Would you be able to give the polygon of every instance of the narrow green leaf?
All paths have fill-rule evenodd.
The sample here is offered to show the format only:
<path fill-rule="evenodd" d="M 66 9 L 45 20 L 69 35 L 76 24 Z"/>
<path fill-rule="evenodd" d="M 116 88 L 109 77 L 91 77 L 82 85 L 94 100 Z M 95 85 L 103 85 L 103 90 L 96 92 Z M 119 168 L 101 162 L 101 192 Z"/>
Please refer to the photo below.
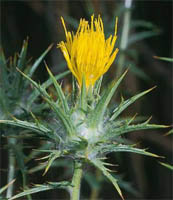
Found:
<path fill-rule="evenodd" d="M 26 40 L 24 40 L 21 52 L 20 53 L 19 58 L 17 64 L 17 66 L 21 71 L 24 67 L 24 65 L 26 61 L 26 57 L 28 45 L 28 39 Z"/>
<path fill-rule="evenodd" d="M 136 131 L 144 130 L 149 129 L 154 129 L 167 128 L 170 126 L 161 125 L 153 124 L 149 124 L 145 122 L 144 123 L 132 125 L 122 125 L 116 128 L 116 127 L 110 132 L 107 134 L 105 134 L 105 138 L 115 138 L 126 133 Z"/>
<path fill-rule="evenodd" d="M 8 75 L 7 68 L 6 59 L 3 51 L 1 47 L 0 50 L 0 105 L 2 110 L 6 112 L 9 106 L 7 105 L 9 105 L 9 101 L 5 93 L 6 89 L 7 91 L 9 87 Z"/>
<path fill-rule="evenodd" d="M 102 120 L 104 116 L 105 111 L 111 99 L 115 92 L 125 75 L 126 75 L 127 71 L 125 71 L 125 73 L 116 81 L 112 83 L 114 84 L 111 84 L 107 90 L 106 90 L 101 98 L 97 104 L 96 107 L 91 114 L 91 116 L 89 117 L 91 125 L 91 127 L 96 127 Z"/>
<path fill-rule="evenodd" d="M 66 181 L 61 181 L 63 182 L 49 182 L 48 184 L 38 185 L 34 185 L 36 186 L 32 188 L 24 191 L 25 192 L 22 192 L 16 195 L 11 198 L 9 198 L 9 200 L 18 199 L 16 198 L 22 197 L 27 195 L 36 193 L 40 192 L 54 189 L 61 188 L 65 189 L 66 188 L 70 185 L 70 183 Z"/>
<path fill-rule="evenodd" d="M 70 160 L 64 160 L 60 159 L 62 160 L 59 159 L 58 161 L 54 161 L 51 166 L 51 167 L 55 167 L 57 169 L 59 167 L 64 167 L 68 168 L 67 172 L 68 170 L 68 174 L 69 172 L 73 167 L 72 168 L 72 163 L 68 161 Z M 32 168 L 27 171 L 28 173 L 29 174 L 30 174 L 40 171 L 44 170 L 46 166 L 46 163 L 44 163 L 40 165 L 36 165 L 36 166 Z"/>
<path fill-rule="evenodd" d="M 41 124 L 38 124 L 40 125 L 34 123 L 20 120 L 16 119 L 14 121 L 10 120 L 0 120 L 0 124 L 5 124 L 9 125 L 16 126 L 31 130 L 38 133 L 43 134 L 49 135 L 52 131 Z"/>
<path fill-rule="evenodd" d="M 63 109 L 66 114 L 69 114 L 69 109 L 67 101 L 62 90 L 60 85 L 59 85 L 57 81 L 49 69 L 47 65 L 46 64 L 46 68 L 51 79 L 53 83 L 59 98 L 62 105 L 63 105 Z"/>
<path fill-rule="evenodd" d="M 27 154 L 27 157 L 25 159 L 25 163 L 29 162 L 29 161 L 39 155 L 41 152 L 40 150 L 52 148 L 52 143 L 45 142 L 47 143 L 44 143 L 40 146 L 42 147 L 37 148 L 38 151 L 36 151 L 32 150 L 28 156 Z"/>
<path fill-rule="evenodd" d="M 139 77 L 144 80 L 149 81 L 152 79 L 140 68 L 138 67 L 140 66 L 137 66 L 135 61 L 129 60 L 131 61 L 126 61 L 126 65 L 129 66 L 130 71 L 134 73 L 137 77 Z"/>
<path fill-rule="evenodd" d="M 29 77 L 33 77 L 32 76 L 39 65 L 50 50 L 52 48 L 53 44 L 51 44 L 41 55 L 34 63 L 30 69 L 29 73 L 28 74 Z"/>
<path fill-rule="evenodd" d="M 117 145 L 112 144 L 108 145 L 105 145 L 102 150 L 102 151 L 106 153 L 115 152 L 128 152 L 140 154 L 148 156 L 157 157 L 162 157 L 155 154 L 148 152 L 144 149 L 134 148 L 133 146 L 127 145 L 121 145 L 123 144 Z"/>
<path fill-rule="evenodd" d="M 173 128 L 167 132 L 164 136 L 169 136 L 167 135 L 173 134 Z"/>
<path fill-rule="evenodd" d="M 165 167 L 166 167 L 171 170 L 173 170 L 173 165 L 171 165 L 167 163 L 159 162 L 159 163 Z"/>
<path fill-rule="evenodd" d="M 17 69 L 24 77 L 30 81 L 33 85 L 40 93 L 45 100 L 50 106 L 52 109 L 57 115 L 63 123 L 65 127 L 67 130 L 68 134 L 72 135 L 75 132 L 74 129 L 73 125 L 70 119 L 59 107 L 53 100 L 50 96 L 46 91 L 46 90 L 39 85 L 29 77 L 25 74 L 22 72 L 17 68 Z"/>
<path fill-rule="evenodd" d="M 111 182 L 114 186 L 118 192 L 121 198 L 124 200 L 124 198 L 117 182 L 118 182 L 117 179 L 116 179 L 109 173 L 107 168 L 105 167 L 103 162 L 101 160 L 97 159 L 92 159 L 94 160 L 89 160 L 92 164 L 102 172 Z"/>
<path fill-rule="evenodd" d="M 6 62 L 7 62 L 2 48 L 0 48 L 0 73 L 1 71 L 0 76 L 0 84 L 4 87 L 6 88 L 9 84 L 8 80 L 7 71 L 7 66 Z"/>
<path fill-rule="evenodd" d="M 96 82 L 94 89 L 94 93 L 95 95 L 99 95 L 100 91 L 103 78 L 103 76 L 100 76 L 102 77 L 98 80 Z"/>
<path fill-rule="evenodd" d="M 75 129 L 70 119 L 67 115 L 66 116 L 57 105 L 57 104 L 53 102 L 47 98 L 44 99 L 49 103 L 49 104 L 52 109 L 57 115 L 60 119 L 67 130 L 67 132 L 69 135 L 73 135 L 75 133 L 74 129 Z"/>
<path fill-rule="evenodd" d="M 77 95 L 78 97 L 77 93 L 78 95 L 78 90 L 76 81 L 74 76 L 72 76 L 72 87 L 71 100 L 71 101 L 74 106 L 77 100 Z"/>
<path fill-rule="evenodd" d="M 128 41 L 128 46 L 137 42 L 141 40 L 145 40 L 144 39 L 152 37 L 157 35 L 160 33 L 157 31 L 158 32 L 154 31 L 156 32 L 152 31 L 142 31 L 144 32 L 140 32 L 132 35 L 131 36 Z"/>
<path fill-rule="evenodd" d="M 28 99 L 27 105 L 27 109 L 29 109 L 33 103 L 37 98 L 40 94 L 41 93 L 37 90 L 34 90 L 31 94 Z M 46 89 L 52 84 L 52 81 L 50 77 L 48 80 L 43 83 L 40 87 Z M 62 73 L 55 76 L 56 81 L 57 81 L 70 73 L 69 69 L 68 71 L 66 71 Z"/>
<path fill-rule="evenodd" d="M 28 44 L 28 39 L 26 40 L 24 40 L 21 52 L 20 53 L 19 58 L 17 64 L 17 66 L 15 66 L 21 70 L 23 70 L 25 67 L 26 63 L 26 59 Z M 16 96 L 20 96 L 20 85 L 22 88 L 23 84 L 21 84 L 21 83 L 23 76 L 22 78 L 21 74 L 17 73 L 15 75 L 14 84 L 14 88 L 15 94 Z"/>
<path fill-rule="evenodd" d="M 154 58 L 165 61 L 172 62 L 173 62 L 173 58 L 162 57 L 154 56 L 153 55 Z"/>
<path fill-rule="evenodd" d="M 0 194 L 2 194 L 9 186 L 15 182 L 15 179 L 13 180 L 12 181 L 1 188 L 0 189 Z"/>
<path fill-rule="evenodd" d="M 115 109 L 113 112 L 114 113 L 110 119 L 110 121 L 112 121 L 118 117 L 124 110 L 138 99 L 151 91 L 155 88 L 156 88 L 156 86 L 152 88 L 142 92 L 136 95 L 125 101 L 116 108 Z"/>
<path fill-rule="evenodd" d="M 140 193 L 137 189 L 137 187 L 136 189 L 132 182 L 129 181 L 129 182 L 123 180 L 123 175 L 116 175 L 112 174 L 119 182 L 119 186 L 123 189 L 129 193 L 130 193 L 134 196 L 139 198 L 140 197 Z"/>
<path fill-rule="evenodd" d="M 80 106 L 83 111 L 86 111 L 87 107 L 87 93 L 86 88 L 85 77 L 83 77 L 82 82 L 82 86 L 80 96 Z"/>
<path fill-rule="evenodd" d="M 157 26 L 148 21 L 142 20 L 133 20 L 130 25 L 132 26 L 130 27 L 134 29 L 135 28 L 140 28 L 138 27 L 142 28 L 140 27 L 144 28 L 147 28 L 151 30 L 158 29 Z"/>
<path fill-rule="evenodd" d="M 45 170 L 43 174 L 43 176 L 46 174 L 52 164 L 56 159 L 60 157 L 61 152 L 59 151 L 53 151 L 55 152 L 51 153 L 50 157 L 46 166 Z"/>
<path fill-rule="evenodd" d="M 102 187 L 101 186 L 103 179 L 102 181 L 97 179 L 100 179 L 96 176 L 92 176 L 94 175 L 90 172 L 88 171 L 84 173 L 84 178 L 88 183 L 92 189 L 94 189 L 98 190 Z M 100 170 L 99 172 L 101 173 Z"/>

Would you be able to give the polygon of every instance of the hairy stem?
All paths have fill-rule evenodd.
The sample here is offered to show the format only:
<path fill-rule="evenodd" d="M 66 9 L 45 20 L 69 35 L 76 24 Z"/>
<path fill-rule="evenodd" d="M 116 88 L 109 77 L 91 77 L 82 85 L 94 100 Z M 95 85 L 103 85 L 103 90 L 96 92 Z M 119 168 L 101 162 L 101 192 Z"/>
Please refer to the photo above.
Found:
<path fill-rule="evenodd" d="M 71 195 L 71 200 L 79 200 L 80 198 L 80 189 L 82 174 L 83 170 L 82 169 L 82 163 L 77 161 L 75 161 L 74 170 L 74 172 L 72 180 L 72 187 L 73 185 Z"/>
<path fill-rule="evenodd" d="M 8 141 L 9 150 L 8 155 L 8 174 L 7 183 L 9 183 L 14 179 L 15 173 L 15 167 L 16 161 L 12 146 L 14 146 L 16 143 L 16 139 L 14 138 L 9 138 Z M 9 186 L 7 190 L 6 196 L 7 198 L 11 198 L 13 194 L 13 188 L 14 184 L 13 184 L 9 185 Z"/>

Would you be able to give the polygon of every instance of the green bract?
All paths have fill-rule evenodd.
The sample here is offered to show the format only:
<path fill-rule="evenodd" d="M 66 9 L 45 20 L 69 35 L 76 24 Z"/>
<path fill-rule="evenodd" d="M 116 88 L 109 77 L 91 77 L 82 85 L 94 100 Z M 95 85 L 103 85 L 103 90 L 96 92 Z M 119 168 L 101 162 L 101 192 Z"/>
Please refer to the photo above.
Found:
<path fill-rule="evenodd" d="M 129 152 L 141 154 L 149 156 L 158 157 L 157 155 L 148 152 L 144 149 L 140 149 L 121 140 L 122 135 L 128 132 L 147 129 L 166 128 L 167 126 L 151 124 L 149 123 L 150 119 L 141 123 L 136 123 L 135 118 L 127 119 L 120 118 L 120 114 L 130 105 L 153 89 L 152 88 L 136 95 L 127 100 L 123 100 L 110 114 L 108 107 L 111 100 L 127 71 L 117 80 L 112 82 L 107 89 L 100 94 L 101 83 L 102 79 L 98 80 L 94 88 L 86 89 L 84 77 L 83 80 L 81 90 L 77 91 L 76 84 L 73 80 L 73 90 L 71 96 L 64 94 L 61 85 L 57 82 L 56 78 L 46 66 L 48 73 L 50 77 L 49 82 L 53 83 L 56 93 L 57 98 L 56 100 L 49 94 L 45 88 L 45 85 L 40 85 L 30 78 L 32 77 L 22 72 L 19 68 L 17 70 L 37 89 L 32 95 L 32 99 L 40 94 L 47 105 L 51 108 L 53 116 L 49 124 L 42 120 L 38 120 L 36 116 L 32 114 L 34 122 L 25 121 L 17 119 L 11 120 L 0 120 L 0 123 L 18 126 L 30 130 L 32 134 L 39 135 L 44 139 L 49 140 L 56 146 L 46 150 L 41 151 L 49 154 L 42 159 L 49 159 L 45 167 L 45 174 L 56 159 L 61 157 L 64 158 L 71 158 L 75 162 L 74 175 L 71 183 L 55 183 L 56 187 L 67 187 L 72 195 L 71 200 L 79 199 L 79 191 L 78 193 L 80 182 L 78 177 L 82 177 L 82 169 L 85 164 L 89 163 L 99 169 L 113 184 L 121 197 L 123 197 L 116 178 L 112 176 L 111 172 L 107 166 L 112 165 L 106 162 L 106 155 L 112 152 Z M 51 184 L 38 186 L 22 193 L 15 196 L 17 197 L 36 192 L 54 188 Z"/>
<path fill-rule="evenodd" d="M 44 103 L 40 103 L 38 100 L 39 92 L 35 89 L 31 91 L 31 86 L 30 82 L 21 75 L 15 68 L 18 68 L 26 73 L 28 77 L 32 77 L 35 71 L 50 50 L 52 45 L 49 46 L 34 63 L 29 62 L 27 57 L 28 45 L 28 39 L 23 42 L 23 44 L 20 53 L 15 53 L 14 57 L 7 59 L 2 49 L 0 49 L 0 119 L 2 124 L 4 119 L 6 124 L 9 118 L 10 119 L 13 118 L 12 124 L 14 125 L 15 120 L 18 127 L 19 122 L 16 118 L 24 120 L 30 120 L 31 116 L 30 112 L 35 114 L 39 114 L 48 106 Z M 8 184 L 2 188 L 0 193 L 4 192 L 6 188 L 6 197 L 9 198 L 13 195 L 13 185 L 12 183 L 15 177 L 16 170 L 15 167 L 16 165 L 18 170 L 22 175 L 22 182 L 24 189 L 27 189 L 27 175 L 25 166 L 28 161 L 33 158 L 33 155 L 31 154 L 29 159 L 26 161 L 24 152 L 23 151 L 24 146 L 22 139 L 24 134 L 20 134 L 21 129 L 12 127 L 14 128 L 4 126 L 0 123 L 0 134 L 7 137 L 7 144 L 5 147 L 8 151 L 9 155 L 8 168 L 8 176 L 7 180 Z M 42 88 L 46 89 L 48 87 L 52 84 L 52 80 L 48 79 L 45 83 L 42 84 Z M 69 70 L 59 75 L 55 76 L 56 81 L 69 73 Z M 40 129 L 45 132 L 44 127 L 40 128 L 38 129 L 33 123 L 33 131 L 39 133 L 40 133 Z M 23 120 L 21 124 L 24 129 L 28 125 L 27 121 L 24 125 Z M 9 125 L 11 121 L 9 119 Z M 25 136 L 27 138 L 27 132 Z"/>

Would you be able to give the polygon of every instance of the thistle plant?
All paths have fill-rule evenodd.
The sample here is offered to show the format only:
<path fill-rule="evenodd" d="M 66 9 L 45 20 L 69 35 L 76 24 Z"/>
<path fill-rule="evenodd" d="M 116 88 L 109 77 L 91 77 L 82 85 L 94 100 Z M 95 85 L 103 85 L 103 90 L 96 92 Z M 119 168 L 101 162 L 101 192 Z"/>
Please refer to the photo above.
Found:
<path fill-rule="evenodd" d="M 71 200 L 80 200 L 80 187 L 84 169 L 87 164 L 91 165 L 101 171 L 104 175 L 114 186 L 121 198 L 124 199 L 117 179 L 112 175 L 112 171 L 108 167 L 113 165 L 107 162 L 106 155 L 112 152 L 129 152 L 136 153 L 148 156 L 158 157 L 158 156 L 143 149 L 138 148 L 134 145 L 130 145 L 125 141 L 120 138 L 128 132 L 149 129 L 165 128 L 168 126 L 150 124 L 150 118 L 142 123 L 136 123 L 135 120 L 136 115 L 128 119 L 124 118 L 120 118 L 121 113 L 138 99 L 152 90 L 152 88 L 142 92 L 126 100 L 123 99 L 114 109 L 112 113 L 108 107 L 112 98 L 127 72 L 126 70 L 117 80 L 112 81 L 106 89 L 101 92 L 102 77 L 107 71 L 113 63 L 118 52 L 117 47 L 115 50 L 115 44 L 117 37 L 117 19 L 115 23 L 115 33 L 105 40 L 103 24 L 101 17 L 95 18 L 91 15 L 91 24 L 84 19 L 81 19 L 76 34 L 67 31 L 63 17 L 62 22 L 64 27 L 66 38 L 66 42 L 60 42 L 57 47 L 61 49 L 67 63 L 68 67 L 74 76 L 72 84 L 72 90 L 71 94 L 64 94 L 61 84 L 59 84 L 47 65 L 46 66 L 50 79 L 54 86 L 57 97 L 56 101 L 47 90 L 24 73 L 19 68 L 18 70 L 37 90 L 44 100 L 45 104 L 49 106 L 53 115 L 53 119 L 50 123 L 46 123 L 46 120 L 38 120 L 34 114 L 32 122 L 17 119 L 11 120 L 0 120 L 1 123 L 17 126 L 30 130 L 32 134 L 39 135 L 54 144 L 54 147 L 41 151 L 48 154 L 48 156 L 41 158 L 47 160 L 47 164 L 45 168 L 44 175 L 56 159 L 60 158 L 67 159 L 72 159 L 74 164 L 72 179 L 68 181 L 56 182 L 52 182 L 42 185 L 37 185 L 33 188 L 25 191 L 11 198 L 11 200 L 25 195 L 46 190 L 60 188 L 66 188 L 70 195 Z"/>
<path fill-rule="evenodd" d="M 45 109 L 45 104 L 41 104 L 36 101 L 38 96 L 38 92 L 34 90 L 31 93 L 30 83 L 15 69 L 18 68 L 26 73 L 30 77 L 32 77 L 37 68 L 40 64 L 46 55 L 51 49 L 52 45 L 49 46 L 33 64 L 27 59 L 28 43 L 28 39 L 23 42 L 23 44 L 20 53 L 15 53 L 14 56 L 7 59 L 4 52 L 2 48 L 0 50 L 0 120 L 5 120 L 13 118 L 23 119 L 23 120 L 31 118 L 30 112 L 36 113 L 40 115 L 40 112 Z M 13 196 L 13 184 L 9 184 L 13 181 L 16 176 L 16 164 L 19 169 L 22 175 L 23 188 L 27 188 L 26 184 L 26 177 L 25 162 L 24 160 L 25 156 L 23 152 L 22 153 L 23 147 L 22 140 L 19 136 L 20 129 L 2 126 L 0 123 L 0 134 L 7 137 L 7 143 L 6 147 L 8 150 L 8 168 L 7 183 L 6 192 L 7 190 L 6 197 L 9 198 Z M 46 88 L 51 84 L 51 80 L 47 80 L 46 82 L 41 85 Z M 58 79 L 70 72 L 66 72 L 55 77 Z M 6 190 L 1 190 L 3 192 Z"/>
<path fill-rule="evenodd" d="M 20 53 L 15 53 L 14 58 L 10 57 L 9 62 L 8 62 L 2 49 L 0 49 L 0 106 L 0 119 L 2 120 L 11 118 L 11 116 L 16 116 L 19 118 L 26 118 L 26 99 L 29 95 L 28 91 L 29 87 L 29 82 L 25 79 L 17 72 L 16 67 L 26 71 L 31 78 L 34 72 L 37 68 L 42 60 L 50 49 L 51 46 L 39 57 L 33 65 L 29 65 L 29 64 L 26 58 L 27 56 L 28 43 L 28 39 L 23 42 L 23 45 Z M 12 182 L 15 176 L 15 171 L 16 159 L 14 155 L 20 152 L 15 147 L 17 143 L 16 136 L 7 138 L 9 154 L 8 159 L 8 183 Z M 13 194 L 13 184 L 10 184 L 7 188 L 7 193 L 6 195 L 9 199 Z M 4 131 L 7 137 L 12 133 L 14 134 L 15 131 L 9 128 L 7 129 L 4 128 Z M 25 175 L 24 169 L 23 171 L 20 165 L 19 167 L 22 173 L 23 179 L 23 187 L 26 183 L 25 179 L 26 173 Z"/>
<path fill-rule="evenodd" d="M 23 44 L 20 53 L 15 53 L 14 57 L 11 57 L 7 60 L 2 48 L 1 50 L 0 48 L 0 73 L 1 71 L 0 78 L 0 119 L 6 119 L 10 117 L 10 115 L 16 116 L 20 117 L 24 112 L 24 110 L 26 111 L 30 111 L 32 110 L 31 105 L 34 101 L 36 98 L 36 94 L 35 96 L 31 93 L 30 92 L 30 83 L 22 76 L 18 73 L 19 72 L 15 69 L 18 68 L 23 71 L 30 77 L 32 77 L 37 68 L 40 64 L 46 55 L 50 50 L 52 46 L 51 44 L 42 55 L 32 64 L 27 59 L 28 43 L 28 39 L 23 42 Z M 29 98 L 29 101 L 26 101 L 26 98 Z"/>

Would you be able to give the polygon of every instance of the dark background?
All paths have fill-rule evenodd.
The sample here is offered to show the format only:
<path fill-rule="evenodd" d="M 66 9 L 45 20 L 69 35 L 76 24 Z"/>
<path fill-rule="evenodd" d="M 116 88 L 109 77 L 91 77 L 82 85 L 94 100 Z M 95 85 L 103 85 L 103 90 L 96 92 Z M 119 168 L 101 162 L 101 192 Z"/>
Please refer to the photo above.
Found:
<path fill-rule="evenodd" d="M 56 44 L 65 38 L 63 29 L 60 20 L 60 16 L 66 17 L 66 23 L 69 30 L 75 29 L 72 19 L 79 20 L 82 16 L 90 20 L 90 14 L 95 13 L 95 15 L 99 14 L 110 23 L 115 19 L 116 13 L 121 5 L 123 6 L 124 1 L 101 1 L 97 0 L 85 1 L 72 1 L 68 0 L 62 1 L 34 1 L 0 1 L 1 17 L 0 23 L 1 33 L 1 44 L 7 57 L 14 55 L 14 52 L 19 51 L 25 38 L 29 37 L 29 54 L 28 58 L 32 57 L 34 61 L 51 43 L 54 43 L 54 47 L 46 57 L 46 61 L 55 74 L 64 71 L 67 67 L 64 61 L 60 50 L 56 48 Z M 153 122 L 161 124 L 172 124 L 172 67 L 171 63 L 154 59 L 153 56 L 172 57 L 172 16 L 172 1 L 149 1 L 133 1 L 132 16 L 132 20 L 144 20 L 154 24 L 159 34 L 139 41 L 127 48 L 130 49 L 136 49 L 135 55 L 138 58 L 134 61 L 137 67 L 149 76 L 149 81 L 130 71 L 123 86 L 124 93 L 130 94 L 134 94 L 140 91 L 151 87 L 157 84 L 157 88 L 143 100 L 138 102 L 125 113 L 125 115 L 133 114 L 137 112 L 142 115 L 149 116 L 153 115 Z M 136 197 L 127 191 L 123 191 L 126 199 L 172 199 L 172 174 L 170 170 L 160 165 L 156 159 L 134 155 L 121 154 L 119 159 L 112 154 L 108 158 L 114 163 L 117 159 L 120 164 L 117 171 L 124 176 L 124 180 L 131 182 L 134 188 L 141 193 L 141 197 Z M 162 136 L 166 133 L 166 129 L 146 132 L 136 133 L 131 133 L 128 137 L 135 142 L 140 142 L 142 147 L 147 147 L 150 151 L 159 155 L 165 156 L 165 159 L 161 161 L 173 164 L 172 155 L 172 136 Z M 100 198 L 105 199 L 115 199 L 116 193 L 111 185 L 106 182 L 101 190 Z M 49 192 L 36 195 L 34 199 L 54 199 L 58 193 L 62 199 L 68 198 L 61 190 L 56 192 Z M 34 79 L 41 82 L 47 80 L 47 73 L 42 63 L 35 74 Z M 105 84 L 116 75 L 117 58 L 113 65 L 105 77 Z M 6 161 L 5 154 L 1 153 L 1 172 L 1 176 L 5 182 L 6 173 L 2 170 L 6 167 Z M 121 40 L 121 29 L 123 21 L 123 10 L 119 17 L 119 23 L 118 40 Z M 131 28 L 130 34 L 135 34 L 146 29 L 143 27 Z M 82 188 L 84 195 L 89 192 L 87 183 L 83 182 Z M 39 173 L 36 177 L 32 177 L 32 182 L 36 183 L 42 179 Z M 127 54 L 125 59 L 130 60 L 133 59 Z M 49 172 L 50 177 L 54 177 L 54 172 Z M 60 177 L 61 173 L 56 172 L 56 176 Z M 71 83 L 67 78 L 67 84 Z M 2 186 L 6 183 L 2 181 Z M 86 169 L 91 171 L 94 169 Z M 127 67 L 126 63 L 123 64 Z"/>

